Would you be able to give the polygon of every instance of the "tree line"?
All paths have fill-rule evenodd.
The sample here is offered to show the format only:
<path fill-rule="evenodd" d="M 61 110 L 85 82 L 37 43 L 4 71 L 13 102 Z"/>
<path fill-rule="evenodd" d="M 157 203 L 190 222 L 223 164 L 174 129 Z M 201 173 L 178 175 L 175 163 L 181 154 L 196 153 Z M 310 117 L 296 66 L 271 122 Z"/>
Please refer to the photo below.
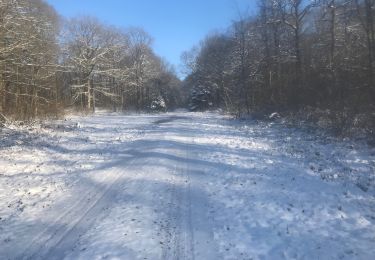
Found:
<path fill-rule="evenodd" d="M 24 120 L 42 116 L 60 113 L 67 107 L 89 111 L 94 111 L 96 106 L 111 108 L 115 110 L 133 109 L 138 110 L 163 110 L 176 107 L 180 102 L 180 82 L 172 66 L 155 54 L 152 49 L 152 37 L 141 28 L 118 28 L 107 25 L 93 17 L 79 17 L 67 20 L 61 19 L 54 9 L 42 0 L 0 0 L 0 114 L 2 118 L 10 118 Z"/>
<path fill-rule="evenodd" d="M 258 11 L 256 15 L 241 16 L 224 32 L 210 34 L 196 47 L 181 56 L 188 73 L 184 86 L 190 90 L 189 107 L 194 110 L 201 110 L 213 108 L 223 108 L 240 116 L 257 111 L 297 111 L 307 107 L 336 111 L 334 117 L 343 124 L 361 114 L 366 114 L 375 127 L 374 111 L 375 106 L 375 0 L 258 0 Z"/>

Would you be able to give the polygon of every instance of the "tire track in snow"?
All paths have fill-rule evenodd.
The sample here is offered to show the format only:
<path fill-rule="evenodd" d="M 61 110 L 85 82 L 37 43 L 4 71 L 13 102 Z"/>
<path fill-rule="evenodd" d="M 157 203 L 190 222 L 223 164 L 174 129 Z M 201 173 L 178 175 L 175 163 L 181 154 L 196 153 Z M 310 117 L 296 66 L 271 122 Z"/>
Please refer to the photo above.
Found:
<path fill-rule="evenodd" d="M 191 205 L 190 180 L 186 162 L 182 163 L 173 160 L 174 165 L 174 169 L 170 176 L 169 187 L 163 192 L 169 192 L 170 199 L 167 204 L 168 209 L 166 218 L 160 227 L 161 230 L 164 235 L 164 240 L 162 248 L 162 259 L 168 260 L 170 259 L 177 260 L 175 259 L 194 260 L 193 235 L 191 215 Z M 183 119 L 188 119 L 185 117 L 173 117 L 163 118 L 154 122 L 159 128 L 163 124 Z M 187 157 L 187 148 L 178 150 L 176 155 L 186 159 Z M 160 139 L 168 140 L 164 134 Z"/>
<path fill-rule="evenodd" d="M 77 237 L 87 229 L 88 229 L 95 220 L 99 212 L 103 210 L 104 201 L 110 201 L 110 191 L 114 190 L 114 185 L 121 175 L 117 171 L 107 175 L 102 181 L 102 183 L 108 183 L 102 188 L 95 186 L 87 192 L 66 211 L 61 214 L 55 221 L 51 223 L 34 239 L 31 242 L 17 259 L 62 259 L 64 254 L 64 249 L 75 247 L 73 246 L 76 241 L 73 237 Z"/>
<path fill-rule="evenodd" d="M 55 205 L 56 208 L 51 208 L 49 212 L 59 212 L 58 217 L 47 225 L 44 230 L 37 234 L 19 255 L 13 259 L 63 259 L 68 250 L 74 250 L 76 243 L 79 239 L 81 235 L 85 233 L 94 223 L 105 209 L 113 202 L 112 198 L 112 194 L 116 192 L 118 186 L 122 184 L 119 180 L 122 175 L 120 171 L 124 169 L 119 168 L 118 170 L 103 173 L 102 171 L 95 173 L 99 178 L 94 182 L 94 179 L 88 181 L 95 183 L 97 184 L 88 190 L 86 185 L 83 190 L 73 190 L 72 194 L 82 194 L 77 201 L 77 196 L 72 197 L 69 202 L 65 201 L 63 205 Z M 151 125 L 147 124 L 141 127 L 137 135 L 142 137 L 145 130 Z M 70 204 L 74 205 L 65 210 L 60 208 Z M 128 161 L 127 167 L 134 162 L 134 157 Z"/>
<path fill-rule="evenodd" d="M 163 248 L 162 258 L 167 260 L 172 259 L 195 260 L 195 250 L 194 246 L 195 242 L 193 225 L 194 221 L 192 215 L 192 197 L 191 180 L 189 163 L 189 152 L 188 145 L 176 148 L 178 149 L 175 155 L 183 160 L 174 160 L 174 170 L 171 176 L 170 187 L 170 200 L 168 204 L 168 213 L 166 222 L 167 222 L 164 232 L 166 236 L 165 239 L 166 244 Z M 184 117 L 185 118 L 179 117 L 173 119 L 185 120 L 190 118 Z"/>
<path fill-rule="evenodd" d="M 175 168 L 174 172 L 171 176 L 170 184 L 170 200 L 167 207 L 168 209 L 166 224 L 164 228 L 165 238 L 165 243 L 163 250 L 162 259 L 182 259 L 186 260 L 205 259 L 222 259 L 217 254 L 217 249 L 214 240 L 212 224 L 208 217 L 209 198 L 204 191 L 203 183 L 201 178 L 204 178 L 204 171 L 197 171 L 197 167 L 194 163 L 197 158 L 192 152 L 189 146 L 195 143 L 193 136 L 186 136 L 183 131 L 176 136 L 181 146 L 171 146 L 178 151 L 173 155 L 181 158 L 173 161 Z M 183 124 L 189 122 L 191 118 L 184 118 Z M 165 139 L 173 142 L 174 140 L 167 137 Z M 168 129 L 164 135 L 168 137 Z M 181 138 L 186 140 L 181 142 Z"/>
<path fill-rule="evenodd" d="M 176 260 L 174 259 L 194 260 L 193 236 L 191 216 L 190 182 L 185 167 L 181 168 L 175 165 L 175 169 L 170 182 L 170 200 L 168 203 L 168 210 L 166 222 L 164 228 L 165 244 L 163 248 L 162 258 L 167 260 L 171 259 Z"/>

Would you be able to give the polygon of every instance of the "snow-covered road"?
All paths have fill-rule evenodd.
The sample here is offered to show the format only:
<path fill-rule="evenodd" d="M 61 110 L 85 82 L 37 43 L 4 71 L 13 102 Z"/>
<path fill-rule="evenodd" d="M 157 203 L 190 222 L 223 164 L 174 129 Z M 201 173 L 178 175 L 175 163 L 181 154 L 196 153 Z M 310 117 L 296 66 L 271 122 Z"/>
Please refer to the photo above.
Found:
<path fill-rule="evenodd" d="M 361 144 L 349 142 L 339 142 L 330 138 L 287 127 L 281 124 L 250 121 L 240 122 L 212 113 L 172 113 L 157 115 L 127 115 L 100 113 L 89 117 L 72 117 L 65 121 L 52 122 L 43 127 L 30 129 L 20 128 L 4 129 L 0 134 L 0 259 L 254 259 L 375 259 L 375 150 Z"/>

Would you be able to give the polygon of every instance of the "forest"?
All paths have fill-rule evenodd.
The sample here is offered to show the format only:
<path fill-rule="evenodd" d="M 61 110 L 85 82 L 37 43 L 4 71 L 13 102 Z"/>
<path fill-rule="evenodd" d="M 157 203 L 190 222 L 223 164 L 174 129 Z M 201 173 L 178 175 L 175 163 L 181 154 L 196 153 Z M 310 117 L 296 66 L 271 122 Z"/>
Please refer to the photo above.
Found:
<path fill-rule="evenodd" d="M 237 18 L 223 31 L 211 33 L 198 45 L 180 55 L 186 79 L 180 80 L 174 67 L 156 55 L 152 48 L 153 38 L 140 27 L 119 28 L 103 23 L 94 17 L 79 17 L 63 20 L 54 9 L 42 0 L 0 0 L 0 120 L 29 120 L 34 118 L 63 114 L 67 108 L 89 112 L 98 107 L 110 108 L 114 110 L 165 111 L 180 107 L 188 107 L 192 111 L 220 109 L 240 117 L 246 115 L 268 115 L 275 112 L 285 115 L 294 115 L 299 120 L 306 120 L 339 130 L 356 127 L 372 133 L 375 128 L 374 102 L 375 98 L 375 0 L 258 0 L 257 13 L 250 15 L 240 11 Z"/>
<path fill-rule="evenodd" d="M 54 9 L 42 0 L 0 0 L 0 112 L 3 118 L 22 120 L 28 120 L 34 118 L 62 114 L 65 108 L 72 108 L 89 112 L 94 111 L 96 106 L 112 108 L 116 110 L 130 109 L 139 110 L 174 108 L 180 101 L 179 86 L 180 82 L 172 68 L 168 63 L 156 55 L 152 49 L 152 37 L 142 29 L 134 27 L 124 28 L 117 28 L 103 23 L 94 17 L 79 17 L 67 20 L 61 19 Z"/>
<path fill-rule="evenodd" d="M 228 27 L 227 31 L 211 33 L 199 45 L 181 55 L 188 75 L 183 85 L 191 91 L 189 105 L 192 110 L 203 110 L 211 108 L 221 108 L 240 116 L 252 113 L 256 115 L 269 115 L 275 112 L 291 115 L 298 120 L 306 120 L 341 132 L 354 127 L 364 129 L 372 134 L 375 127 L 375 86 L 374 81 L 375 69 L 375 0 L 317 0 L 313 1 L 293 0 L 258 0 L 259 12 L 254 16 L 242 15 Z"/>

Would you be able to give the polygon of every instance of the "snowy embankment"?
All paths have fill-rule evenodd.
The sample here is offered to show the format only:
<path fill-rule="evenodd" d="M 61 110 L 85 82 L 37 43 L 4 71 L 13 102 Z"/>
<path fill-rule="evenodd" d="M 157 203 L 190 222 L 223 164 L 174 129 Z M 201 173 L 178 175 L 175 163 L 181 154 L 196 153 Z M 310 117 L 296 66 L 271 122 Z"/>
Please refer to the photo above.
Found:
<path fill-rule="evenodd" d="M 240 122 L 211 113 L 173 113 L 158 115 L 125 115 L 100 113 L 91 117 L 72 117 L 65 121 L 57 121 L 28 129 L 24 127 L 2 128 L 0 137 L 0 258 L 97 259 L 107 258 L 136 259 L 373 259 L 375 252 L 375 150 L 365 145 L 346 141 L 340 141 L 276 124 L 251 121 Z"/>

